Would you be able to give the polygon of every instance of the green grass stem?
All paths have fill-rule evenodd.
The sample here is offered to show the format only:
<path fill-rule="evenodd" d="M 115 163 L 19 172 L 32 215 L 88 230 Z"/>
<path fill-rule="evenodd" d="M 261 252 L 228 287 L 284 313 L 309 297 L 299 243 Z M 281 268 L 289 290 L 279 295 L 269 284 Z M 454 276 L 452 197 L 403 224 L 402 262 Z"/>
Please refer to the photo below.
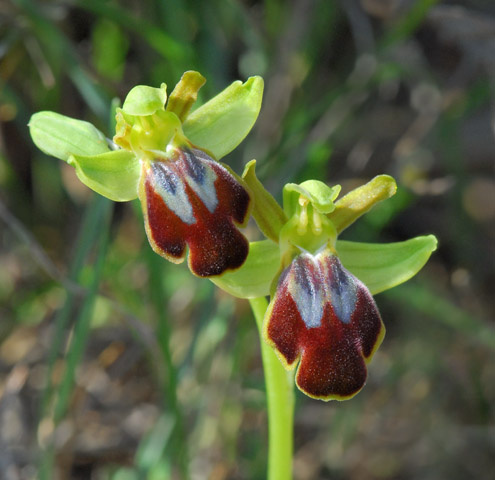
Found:
<path fill-rule="evenodd" d="M 52 374 L 78 295 L 72 291 L 68 291 L 66 302 L 55 318 L 55 332 L 51 350 L 49 355 L 45 389 L 42 396 L 40 419 L 51 418 L 54 429 L 64 416 L 68 406 L 74 382 L 75 371 L 81 359 L 88 338 L 92 313 L 100 282 L 108 243 L 109 221 L 111 213 L 112 203 L 100 196 L 95 196 L 93 200 L 87 209 L 80 232 L 70 273 L 70 279 L 77 282 L 94 243 L 99 235 L 96 257 L 90 283 L 83 299 L 83 303 L 75 321 L 75 325 L 68 348 L 64 374 L 61 382 L 56 391 L 52 384 Z M 40 469 L 40 480 L 49 480 L 53 479 L 53 466 L 55 454 L 53 443 L 50 441 L 42 453 Z M 53 413 L 49 414 L 49 407 L 52 403 L 55 392 L 57 395 Z"/>
<path fill-rule="evenodd" d="M 163 260 L 155 254 L 149 247 L 147 251 L 148 268 L 150 277 L 149 282 L 151 300 L 157 320 L 157 339 L 163 359 L 165 370 L 165 378 L 160 382 L 163 390 L 162 392 L 165 402 L 164 409 L 170 411 L 175 421 L 173 431 L 174 454 L 183 479 L 189 478 L 188 469 L 188 450 L 183 413 L 177 397 L 178 375 L 177 367 L 173 364 L 171 349 L 170 350 L 171 329 L 169 320 L 165 307 L 167 300 L 163 283 Z"/>

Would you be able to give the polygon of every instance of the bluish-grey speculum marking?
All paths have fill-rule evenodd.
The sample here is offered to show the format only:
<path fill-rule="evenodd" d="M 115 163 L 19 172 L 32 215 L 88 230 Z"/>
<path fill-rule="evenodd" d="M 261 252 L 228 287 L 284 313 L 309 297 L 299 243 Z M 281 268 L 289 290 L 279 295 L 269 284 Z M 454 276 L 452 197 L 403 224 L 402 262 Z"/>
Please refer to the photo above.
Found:
<path fill-rule="evenodd" d="M 195 149 L 189 152 L 184 152 L 184 159 L 181 163 L 181 167 L 186 180 L 188 184 L 198 196 L 204 204 L 211 214 L 216 210 L 218 203 L 217 193 L 215 187 L 215 183 L 217 176 L 211 165 L 215 162 L 203 152 Z M 223 168 L 219 164 L 216 168 Z"/>
<path fill-rule="evenodd" d="M 153 184 L 154 188 L 159 194 L 167 206 L 186 224 L 191 225 L 196 222 L 191 204 L 185 190 L 183 182 L 178 173 L 172 169 L 176 166 L 172 163 L 164 162 L 152 162 Z"/>
<path fill-rule="evenodd" d="M 164 166 L 162 163 L 154 162 L 156 163 L 152 163 L 152 168 L 156 183 L 163 187 L 167 192 L 173 195 L 176 193 L 177 185 L 178 180 L 176 176 L 166 168 Z"/>
<path fill-rule="evenodd" d="M 294 259 L 291 265 L 287 270 L 287 278 L 282 279 L 287 282 L 289 291 L 295 302 L 302 319 L 308 329 L 320 327 L 326 303 L 331 304 L 335 314 L 340 321 L 346 324 L 350 323 L 356 307 L 358 288 L 354 278 L 341 264 L 338 258 L 325 253 L 315 256 L 308 253 L 303 253 Z"/>
<path fill-rule="evenodd" d="M 206 168 L 202 163 L 193 153 L 185 151 L 184 152 L 186 159 L 187 174 L 192 178 L 199 184 L 203 184 L 205 176 L 205 172 Z"/>
<path fill-rule="evenodd" d="M 330 261 L 329 269 L 330 289 L 330 299 L 334 312 L 341 321 L 346 324 L 350 323 L 354 311 L 356 306 L 357 298 L 357 286 L 354 280 L 348 272 L 344 268 L 336 257 L 333 257 Z"/>
<path fill-rule="evenodd" d="M 292 296 L 296 303 L 299 312 L 303 321 L 308 329 L 320 327 L 322 318 L 324 306 L 324 292 L 320 268 L 318 264 L 314 259 L 312 255 L 304 253 L 294 260 L 291 266 L 289 285 L 289 289 Z"/>

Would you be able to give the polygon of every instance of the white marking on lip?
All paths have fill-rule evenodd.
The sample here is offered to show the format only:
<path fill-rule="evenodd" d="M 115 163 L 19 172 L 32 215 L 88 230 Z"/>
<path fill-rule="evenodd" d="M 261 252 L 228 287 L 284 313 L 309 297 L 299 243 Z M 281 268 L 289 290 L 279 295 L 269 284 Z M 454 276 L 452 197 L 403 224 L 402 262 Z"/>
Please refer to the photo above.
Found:
<path fill-rule="evenodd" d="M 194 215 L 192 206 L 186 193 L 184 184 L 181 177 L 173 167 L 173 163 L 157 162 L 152 164 L 152 184 L 154 188 L 161 197 L 167 206 L 171 210 L 187 225 L 193 225 L 196 221 Z"/>
<path fill-rule="evenodd" d="M 185 158 L 182 165 L 181 165 L 185 179 L 189 185 L 202 201 L 210 213 L 213 213 L 216 209 L 218 205 L 218 199 L 214 183 L 218 177 L 210 165 L 213 162 L 209 159 L 197 157 L 194 152 L 183 152 Z M 200 162 L 204 168 L 204 173 L 200 182 L 187 173 L 187 162 Z"/>
<path fill-rule="evenodd" d="M 296 303 L 299 312 L 303 321 L 308 329 L 320 327 L 325 303 L 325 293 L 323 285 L 322 271 L 319 264 L 311 254 L 307 253 L 302 253 L 299 257 L 294 260 L 290 268 L 289 279 L 289 291 Z"/>

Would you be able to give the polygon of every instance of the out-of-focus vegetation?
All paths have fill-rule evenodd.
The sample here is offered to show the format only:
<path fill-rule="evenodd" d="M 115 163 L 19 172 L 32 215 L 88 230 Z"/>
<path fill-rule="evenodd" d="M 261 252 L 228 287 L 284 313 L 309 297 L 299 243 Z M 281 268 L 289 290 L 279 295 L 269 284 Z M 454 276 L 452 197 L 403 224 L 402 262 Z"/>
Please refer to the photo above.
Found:
<path fill-rule="evenodd" d="M 207 99 L 234 80 L 260 73 L 266 80 L 264 103 L 258 124 L 243 144 L 225 159 L 238 173 L 250 158 L 258 159 L 258 172 L 276 197 L 285 182 L 318 178 L 331 184 L 342 183 L 344 192 L 381 172 L 396 176 L 400 192 L 346 232 L 345 238 L 363 241 L 395 241 L 433 232 L 441 245 L 418 279 L 377 297 L 388 333 L 370 368 L 368 386 L 352 401 L 324 403 L 296 394 L 295 479 L 493 479 L 495 475 L 495 330 L 495 190 L 494 167 L 495 4 L 490 0 L 439 1 L 431 0 L 237 0 L 204 2 L 189 0 L 2 0 L 0 8 L 0 478 L 10 480 L 34 478 L 120 480 L 176 478 L 209 479 L 263 479 L 266 461 L 266 418 L 264 390 L 257 333 L 246 301 L 238 301 L 155 255 L 146 241 L 138 204 L 112 204 L 80 185 L 72 168 L 37 151 L 29 137 L 27 123 L 32 112 L 50 110 L 92 122 L 112 136 L 112 98 L 122 98 L 134 84 L 174 85 L 184 70 L 198 69 L 209 81 L 200 93 Z"/>

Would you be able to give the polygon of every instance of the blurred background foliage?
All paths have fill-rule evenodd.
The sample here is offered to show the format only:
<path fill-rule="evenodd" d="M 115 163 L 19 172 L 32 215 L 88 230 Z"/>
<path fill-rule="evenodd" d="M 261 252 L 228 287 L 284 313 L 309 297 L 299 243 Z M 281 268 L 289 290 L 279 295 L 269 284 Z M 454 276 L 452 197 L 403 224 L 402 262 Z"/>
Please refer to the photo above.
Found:
<path fill-rule="evenodd" d="M 495 475 L 495 334 L 495 190 L 494 167 L 495 4 L 490 0 L 226 0 L 0 0 L 0 479 L 263 479 L 267 454 L 264 386 L 257 335 L 247 302 L 234 299 L 152 253 L 146 241 L 138 204 L 112 204 L 80 185 L 71 167 L 40 153 L 29 138 L 27 124 L 31 113 L 47 109 L 92 122 L 111 137 L 113 98 L 123 98 L 134 84 L 174 85 L 186 69 L 200 70 L 208 80 L 198 101 L 209 98 L 236 79 L 260 74 L 266 81 L 263 109 L 256 127 L 243 144 L 225 159 L 238 173 L 250 158 L 257 158 L 259 175 L 278 199 L 284 183 L 316 178 L 343 186 L 344 192 L 380 173 L 394 175 L 400 192 L 346 232 L 344 238 L 365 241 L 396 241 L 427 233 L 437 234 L 441 246 L 418 278 L 377 298 L 388 333 L 370 368 L 369 384 L 353 401 L 325 404 L 297 394 L 294 471 L 296 479 L 493 479 Z M 256 229 L 248 226 L 248 234 L 255 239 Z"/>

